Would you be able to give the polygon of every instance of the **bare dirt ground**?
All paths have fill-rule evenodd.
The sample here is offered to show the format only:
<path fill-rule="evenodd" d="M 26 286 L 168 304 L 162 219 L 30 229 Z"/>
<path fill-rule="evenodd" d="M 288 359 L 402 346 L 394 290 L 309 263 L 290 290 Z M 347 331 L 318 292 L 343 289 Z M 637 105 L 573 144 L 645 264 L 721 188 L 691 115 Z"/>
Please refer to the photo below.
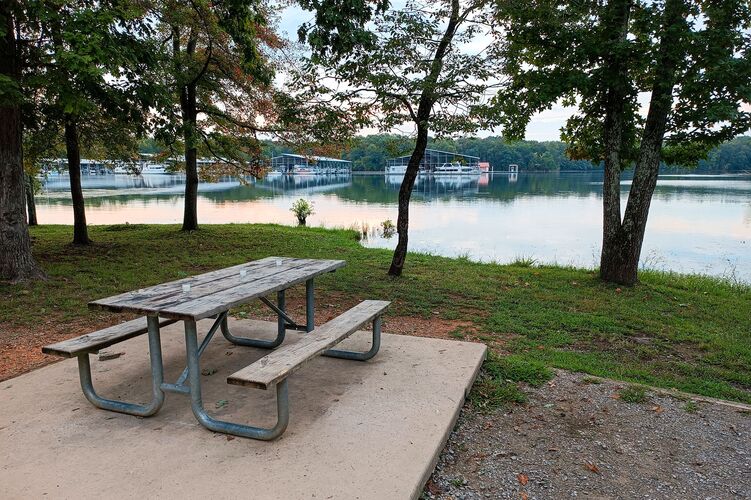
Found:
<path fill-rule="evenodd" d="M 451 499 L 507 498 L 524 499 L 592 498 L 603 499 L 619 498 L 704 499 L 751 498 L 751 411 L 742 408 L 648 393 L 647 401 L 628 404 L 617 397 L 625 385 L 614 381 L 600 381 L 578 374 L 559 372 L 553 381 L 537 389 L 530 389 L 528 403 L 482 415 L 466 406 L 423 494 L 424 498 Z"/>

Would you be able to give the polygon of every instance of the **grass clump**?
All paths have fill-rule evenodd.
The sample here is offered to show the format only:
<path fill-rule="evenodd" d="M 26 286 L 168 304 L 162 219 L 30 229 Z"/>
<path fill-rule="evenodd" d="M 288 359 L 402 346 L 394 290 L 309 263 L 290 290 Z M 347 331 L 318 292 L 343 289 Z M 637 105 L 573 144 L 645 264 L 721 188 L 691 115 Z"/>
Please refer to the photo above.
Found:
<path fill-rule="evenodd" d="M 523 382 L 535 387 L 539 387 L 546 382 L 552 379 L 554 373 L 543 363 L 538 361 L 525 359 L 517 355 L 501 356 L 491 353 L 488 358 L 484 366 L 485 370 L 495 379 L 516 382 Z"/>
<path fill-rule="evenodd" d="M 482 372 L 470 395 L 470 402 L 478 409 L 482 411 L 490 411 L 504 406 L 511 403 L 521 404 L 527 402 L 527 396 L 519 386 L 521 382 L 537 387 L 551 379 L 553 375 L 552 371 L 543 364 L 535 361 L 528 361 L 516 356 L 506 356 L 502 357 L 490 352 L 483 366 Z"/>
<path fill-rule="evenodd" d="M 699 408 L 699 406 L 697 402 L 693 400 L 688 400 L 684 405 L 684 411 L 685 411 L 692 414 L 698 412 Z"/>
<path fill-rule="evenodd" d="M 642 403 L 646 402 L 648 398 L 646 388 L 639 386 L 630 386 L 620 391 L 620 399 L 625 402 L 632 403 Z"/>

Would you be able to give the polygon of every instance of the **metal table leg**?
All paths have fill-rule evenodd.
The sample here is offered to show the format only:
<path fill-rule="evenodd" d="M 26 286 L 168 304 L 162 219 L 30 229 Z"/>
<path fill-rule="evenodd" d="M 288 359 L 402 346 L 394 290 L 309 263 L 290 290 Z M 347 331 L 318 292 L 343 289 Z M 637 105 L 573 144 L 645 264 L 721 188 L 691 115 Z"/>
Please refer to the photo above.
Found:
<path fill-rule="evenodd" d="M 276 425 L 269 429 L 218 420 L 207 414 L 202 403 L 200 365 L 197 339 L 196 322 L 191 320 L 185 320 L 186 353 L 188 369 L 188 377 L 190 389 L 191 407 L 194 415 L 201 425 L 213 431 L 261 440 L 273 440 L 283 433 L 288 425 L 289 417 L 288 392 L 286 379 L 279 382 L 276 387 L 277 407 L 278 416 Z"/>
<path fill-rule="evenodd" d="M 152 401 L 145 405 L 141 405 L 103 398 L 97 394 L 93 386 L 89 356 L 89 352 L 78 355 L 79 377 L 83 392 L 88 401 L 99 408 L 137 416 L 147 417 L 156 414 L 164 403 L 165 395 L 161 388 L 163 380 L 163 365 L 158 317 L 154 316 L 147 316 L 150 363 L 151 361 L 152 389 Z"/>
<path fill-rule="evenodd" d="M 314 309 L 315 305 L 314 294 L 314 283 L 313 279 L 306 280 L 306 331 L 309 332 L 313 331 L 315 327 L 314 316 Z"/>
<path fill-rule="evenodd" d="M 221 328 L 223 336 L 230 342 L 237 345 L 262 348 L 274 348 L 280 345 L 283 341 L 285 337 L 287 320 L 285 309 L 285 290 L 277 291 L 277 306 L 278 310 L 277 337 L 272 340 L 264 340 L 239 337 L 232 335 L 228 327 L 226 314 L 221 323 Z"/>
<path fill-rule="evenodd" d="M 373 320 L 372 344 L 370 349 L 366 352 L 359 352 L 344 350 L 331 349 L 327 350 L 322 353 L 323 356 L 345 359 L 352 360 L 365 361 L 373 358 L 380 348 L 381 332 L 381 317 L 379 316 Z"/>

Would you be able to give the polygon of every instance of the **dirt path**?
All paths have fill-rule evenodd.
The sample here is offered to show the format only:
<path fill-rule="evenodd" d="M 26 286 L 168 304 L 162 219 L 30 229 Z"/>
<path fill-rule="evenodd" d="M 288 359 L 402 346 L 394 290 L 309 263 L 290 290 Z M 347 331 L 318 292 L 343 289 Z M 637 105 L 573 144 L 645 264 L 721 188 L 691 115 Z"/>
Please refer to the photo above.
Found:
<path fill-rule="evenodd" d="M 751 412 L 717 404 L 687 401 L 648 393 L 647 400 L 641 403 L 627 403 L 617 398 L 624 385 L 611 381 L 596 383 L 584 375 L 562 372 L 548 385 L 532 390 L 527 404 L 485 415 L 478 414 L 466 406 L 423 496 L 444 499 L 511 498 L 521 499 L 592 498 L 673 498 L 677 499 L 710 498 L 751 498 Z"/>

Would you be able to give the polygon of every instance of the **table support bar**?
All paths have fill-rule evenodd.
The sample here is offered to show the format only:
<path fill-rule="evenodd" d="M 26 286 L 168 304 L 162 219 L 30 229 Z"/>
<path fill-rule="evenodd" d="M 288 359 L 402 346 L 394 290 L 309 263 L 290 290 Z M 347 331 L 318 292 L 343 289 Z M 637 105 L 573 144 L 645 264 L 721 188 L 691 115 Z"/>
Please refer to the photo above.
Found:
<path fill-rule="evenodd" d="M 103 398 L 97 394 L 93 386 L 89 356 L 89 352 L 78 355 L 79 378 L 83 392 L 88 401 L 99 408 L 137 416 L 146 417 L 156 414 L 164 403 L 165 395 L 162 389 L 163 377 L 163 368 L 159 324 L 158 316 L 147 316 L 149 351 L 151 365 L 152 385 L 152 401 L 145 405 L 141 405 Z"/>
<path fill-rule="evenodd" d="M 191 407 L 195 418 L 205 427 L 213 431 L 261 440 L 273 440 L 283 433 L 288 425 L 289 417 L 288 390 L 286 379 L 279 382 L 276 387 L 277 409 L 277 423 L 271 428 L 263 428 L 213 419 L 205 410 L 202 402 L 200 364 L 198 350 L 196 327 L 195 321 L 185 320 L 186 354 L 189 374 L 188 378 L 190 387 Z"/>

